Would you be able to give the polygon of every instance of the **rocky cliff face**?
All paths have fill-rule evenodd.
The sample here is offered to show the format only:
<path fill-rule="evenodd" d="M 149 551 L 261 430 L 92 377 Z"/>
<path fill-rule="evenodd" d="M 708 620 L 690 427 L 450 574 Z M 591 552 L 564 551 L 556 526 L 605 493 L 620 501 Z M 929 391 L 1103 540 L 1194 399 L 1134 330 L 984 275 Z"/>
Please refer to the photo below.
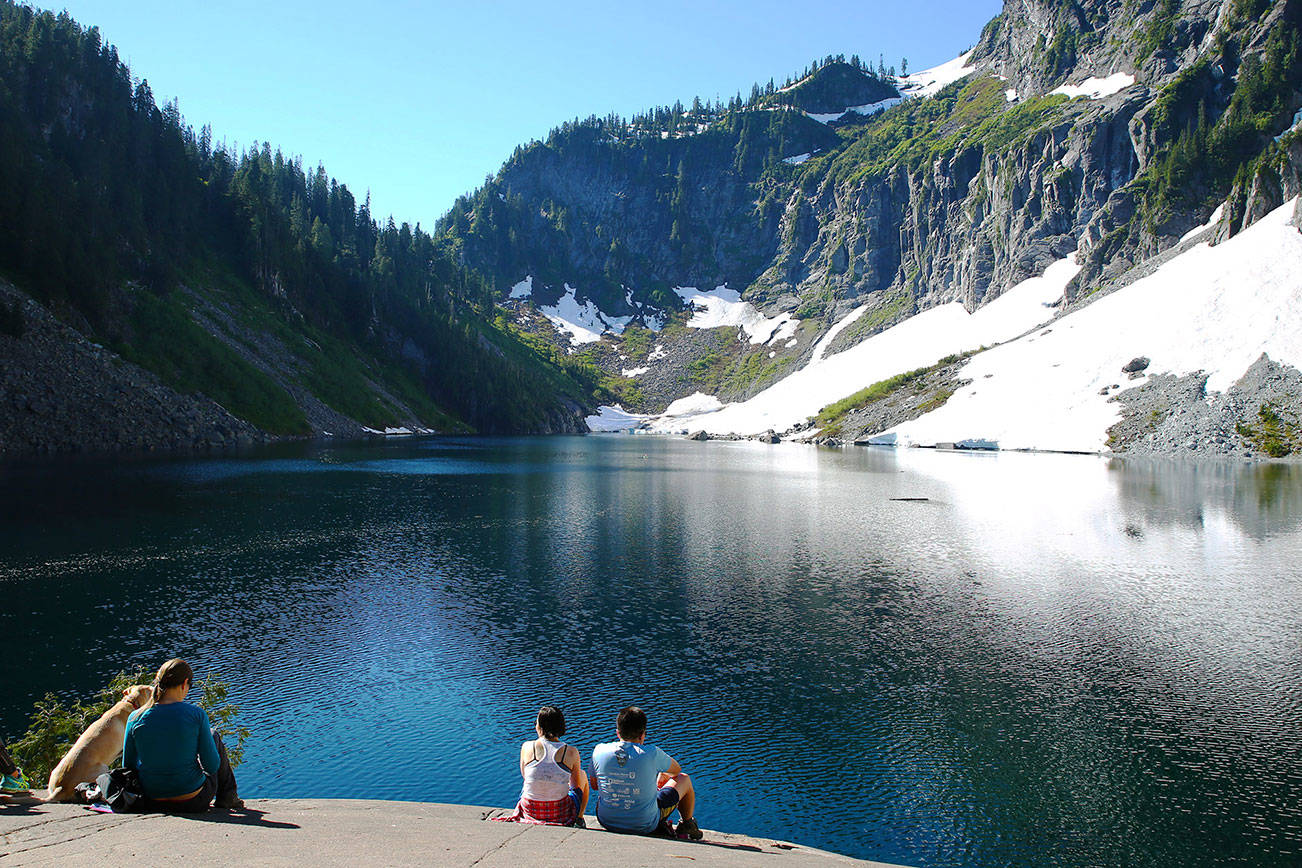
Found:
<path fill-rule="evenodd" d="M 668 286 L 729 284 L 768 316 L 789 312 L 806 323 L 794 347 L 761 348 L 774 363 L 742 383 L 717 383 L 724 397 L 754 391 L 808 357 L 817 336 L 858 305 L 872 310 L 833 342 L 832 352 L 921 309 L 957 300 L 973 310 L 1061 258 L 1077 254 L 1084 266 L 1064 301 L 1087 297 L 1141 261 L 1169 247 L 1227 198 L 1222 234 L 1234 233 L 1294 194 L 1301 184 L 1296 139 L 1273 142 L 1297 109 L 1299 0 L 1008 0 L 966 59 L 969 73 L 933 96 L 912 100 L 870 118 L 847 114 L 828 129 L 805 113 L 755 104 L 646 135 L 592 123 L 563 130 L 513 159 L 467 208 L 469 223 L 497 222 L 494 234 L 447 228 L 469 265 L 494 276 L 501 290 L 528 273 L 548 275 L 553 296 L 567 280 L 611 314 L 672 315 L 677 303 Z M 679 377 L 677 388 L 646 396 L 645 409 L 658 409 L 701 383 Z M 735 367 L 756 371 L 757 350 L 739 347 Z M 842 88 L 844 69 L 828 67 L 800 84 L 805 88 L 825 74 Z"/>

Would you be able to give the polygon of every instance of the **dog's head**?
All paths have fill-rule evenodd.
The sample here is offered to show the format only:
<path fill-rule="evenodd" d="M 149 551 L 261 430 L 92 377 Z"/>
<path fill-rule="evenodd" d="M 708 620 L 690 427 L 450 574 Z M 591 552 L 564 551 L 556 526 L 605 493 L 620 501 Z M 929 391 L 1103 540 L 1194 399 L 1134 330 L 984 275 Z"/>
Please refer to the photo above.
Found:
<path fill-rule="evenodd" d="M 151 686 L 147 685 L 135 685 L 124 690 L 123 695 L 126 700 L 130 701 L 134 707 L 140 708 L 151 699 L 153 690 Z"/>

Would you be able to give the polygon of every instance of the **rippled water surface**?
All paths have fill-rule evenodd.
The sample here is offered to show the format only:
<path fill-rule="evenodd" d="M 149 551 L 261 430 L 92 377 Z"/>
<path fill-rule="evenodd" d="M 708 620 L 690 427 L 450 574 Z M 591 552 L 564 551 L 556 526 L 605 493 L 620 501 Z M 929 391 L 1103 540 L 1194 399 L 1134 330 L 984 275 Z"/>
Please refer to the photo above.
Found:
<path fill-rule="evenodd" d="M 0 732 L 17 735 L 35 698 L 47 691 L 90 692 L 118 670 L 179 655 L 226 676 L 252 735 L 239 776 L 244 795 L 393 798 L 510 806 L 519 792 L 516 752 L 542 702 L 565 707 L 574 743 L 584 752 L 612 735 L 616 709 L 632 702 L 648 708 L 651 739 L 679 759 L 698 784 L 702 826 L 790 839 L 867 858 L 916 865 L 1298 864 L 1302 859 L 1302 467 L 1123 463 L 1088 457 L 811 449 L 621 437 L 300 446 L 257 457 L 26 465 L 0 468 Z"/>

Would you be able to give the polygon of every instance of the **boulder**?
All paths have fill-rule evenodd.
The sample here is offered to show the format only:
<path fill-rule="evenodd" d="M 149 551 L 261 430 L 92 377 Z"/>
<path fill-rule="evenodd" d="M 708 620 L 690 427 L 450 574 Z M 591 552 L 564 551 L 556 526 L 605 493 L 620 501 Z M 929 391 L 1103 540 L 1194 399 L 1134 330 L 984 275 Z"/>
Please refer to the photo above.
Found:
<path fill-rule="evenodd" d="M 1151 363 L 1150 359 L 1146 357 L 1136 357 L 1121 368 L 1122 372 L 1130 374 L 1141 372 L 1147 369 Z"/>

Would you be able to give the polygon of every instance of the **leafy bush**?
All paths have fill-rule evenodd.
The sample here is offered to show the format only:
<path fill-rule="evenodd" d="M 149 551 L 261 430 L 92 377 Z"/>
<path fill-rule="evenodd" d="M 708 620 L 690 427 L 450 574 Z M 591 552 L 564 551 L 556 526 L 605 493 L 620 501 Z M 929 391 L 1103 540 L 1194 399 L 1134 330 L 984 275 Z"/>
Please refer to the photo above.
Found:
<path fill-rule="evenodd" d="M 130 686 L 152 683 L 152 672 L 142 667 L 119 673 L 88 702 L 78 698 L 67 700 L 50 693 L 36 702 L 27 731 L 21 739 L 9 745 L 10 752 L 29 779 L 35 783 L 43 782 L 81 734 L 109 708 L 122 699 L 123 691 Z M 238 766 L 243 759 L 243 744 L 250 731 L 234 722 L 239 709 L 227 701 L 228 685 L 217 673 L 210 673 L 193 685 L 199 696 L 196 704 L 205 710 L 212 724 L 222 736 L 232 766 Z"/>

